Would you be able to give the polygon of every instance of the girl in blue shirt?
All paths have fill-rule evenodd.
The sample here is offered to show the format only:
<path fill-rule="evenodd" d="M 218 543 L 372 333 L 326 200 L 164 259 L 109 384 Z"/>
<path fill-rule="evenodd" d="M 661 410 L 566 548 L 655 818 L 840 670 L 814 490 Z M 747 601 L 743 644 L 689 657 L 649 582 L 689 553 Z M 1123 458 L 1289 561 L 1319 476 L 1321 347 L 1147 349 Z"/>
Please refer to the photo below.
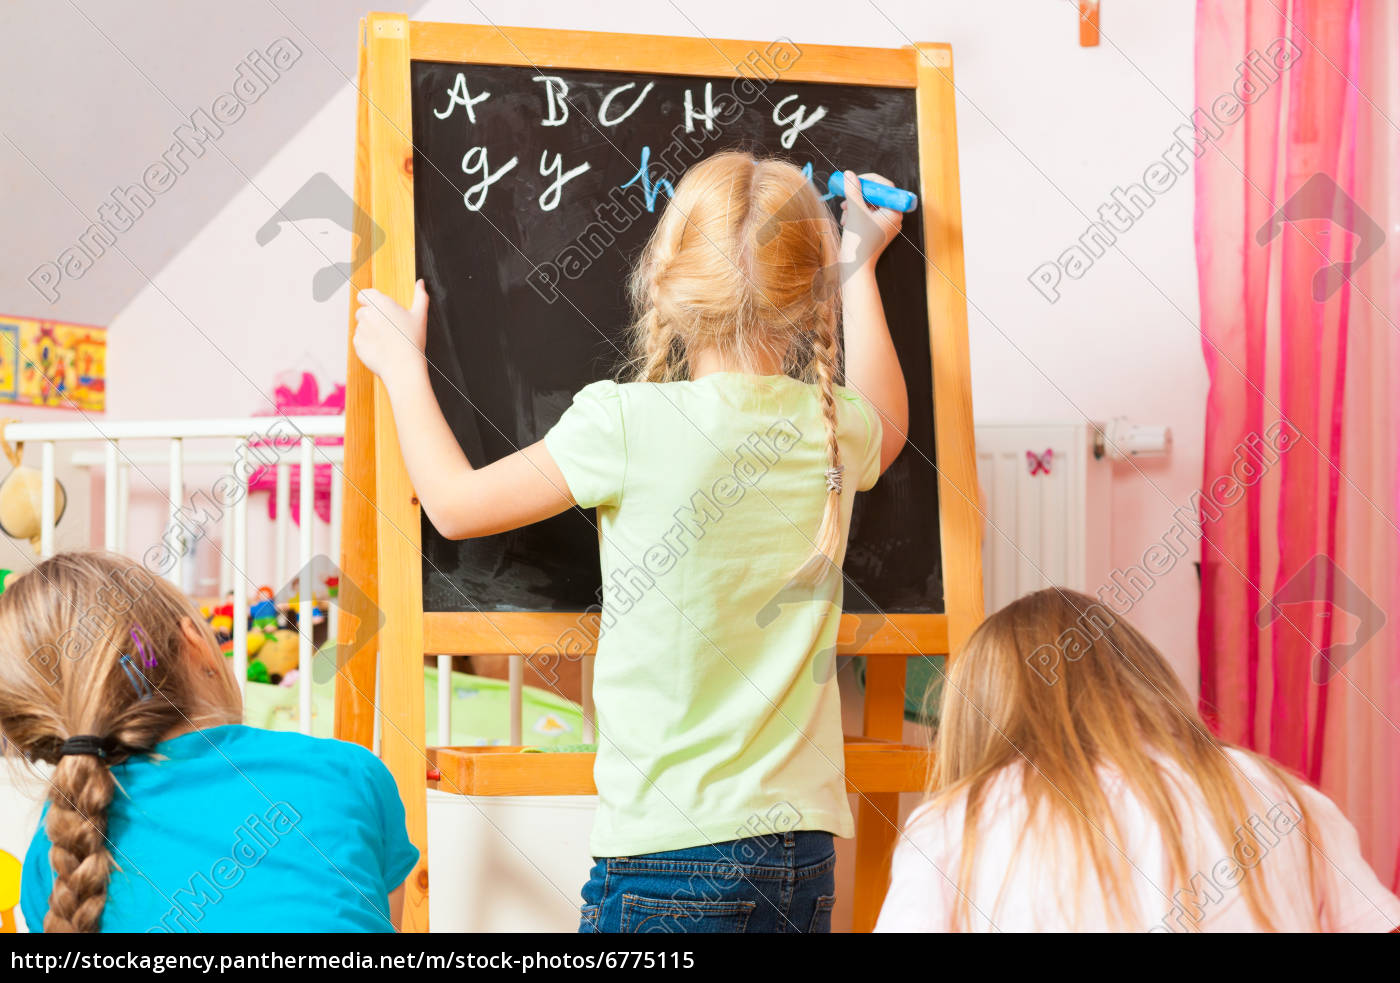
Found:
<path fill-rule="evenodd" d="M 104 553 L 68 553 L 48 559 L 0 595 L 0 731 L 18 755 L 53 765 L 44 817 L 23 863 L 21 907 L 30 930 L 50 932 L 307 932 L 394 931 L 400 921 L 403 882 L 419 858 L 406 834 L 403 808 L 388 770 L 369 752 L 355 744 L 243 727 L 240 691 L 211 631 L 185 596 L 132 560 Z"/>

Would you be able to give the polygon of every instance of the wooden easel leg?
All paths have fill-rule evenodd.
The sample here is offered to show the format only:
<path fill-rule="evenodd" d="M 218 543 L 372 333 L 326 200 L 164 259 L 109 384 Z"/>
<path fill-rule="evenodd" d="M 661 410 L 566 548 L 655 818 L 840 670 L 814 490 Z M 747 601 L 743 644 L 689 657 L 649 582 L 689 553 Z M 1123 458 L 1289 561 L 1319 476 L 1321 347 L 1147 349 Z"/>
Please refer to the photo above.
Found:
<path fill-rule="evenodd" d="M 857 834 L 855 888 L 852 931 L 866 933 L 873 930 L 887 889 L 890 873 L 890 860 L 897 836 L 899 795 L 895 793 L 866 794 L 860 801 L 857 812 Z"/>
<path fill-rule="evenodd" d="M 402 458 L 388 395 L 381 381 L 373 381 L 375 468 L 376 544 L 379 604 L 385 619 L 379 638 L 382 701 L 381 756 L 394 775 L 405 808 L 408 834 L 421 853 L 420 863 L 407 881 L 403 930 L 428 930 L 425 713 L 423 679 L 424 640 L 419 507 Z M 409 35 L 407 17 L 396 14 L 373 14 L 368 18 L 369 150 L 376 165 L 370 176 L 371 217 L 382 227 L 387 238 L 371 259 L 374 287 L 401 304 L 410 304 L 415 279 L 413 218 Z"/>
<path fill-rule="evenodd" d="M 853 931 L 868 932 L 873 929 L 888 886 L 891 857 L 898 831 L 899 793 L 867 794 L 858 799 L 857 822 L 856 866 L 853 912 Z M 865 736 L 897 742 L 902 739 L 906 662 L 904 658 L 870 657 L 866 663 L 864 712 L 865 718 L 863 730 Z"/>
<path fill-rule="evenodd" d="M 373 377 L 354 355 L 352 343 L 348 349 L 345 451 L 343 469 L 344 490 L 339 564 L 342 578 L 337 643 L 350 644 L 364 625 L 377 621 L 376 516 L 374 497 Z M 360 23 L 357 126 L 355 158 L 354 199 L 356 204 L 354 259 L 350 295 L 350 336 L 354 338 L 356 294 L 372 285 L 370 257 L 373 242 L 370 194 L 370 159 L 369 150 L 366 51 L 363 19 Z M 335 688 L 335 737 L 370 747 L 373 739 L 376 645 L 371 642 L 338 669 Z"/>

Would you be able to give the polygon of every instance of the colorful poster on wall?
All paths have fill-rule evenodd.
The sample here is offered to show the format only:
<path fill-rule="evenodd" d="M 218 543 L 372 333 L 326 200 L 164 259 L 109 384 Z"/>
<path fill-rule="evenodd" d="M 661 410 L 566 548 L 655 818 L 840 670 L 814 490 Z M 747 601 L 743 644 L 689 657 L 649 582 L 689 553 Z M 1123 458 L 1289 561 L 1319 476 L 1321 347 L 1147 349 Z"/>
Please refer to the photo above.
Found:
<path fill-rule="evenodd" d="M 105 364 L 106 328 L 87 325 L 0 315 L 0 402 L 101 412 L 105 410 Z"/>

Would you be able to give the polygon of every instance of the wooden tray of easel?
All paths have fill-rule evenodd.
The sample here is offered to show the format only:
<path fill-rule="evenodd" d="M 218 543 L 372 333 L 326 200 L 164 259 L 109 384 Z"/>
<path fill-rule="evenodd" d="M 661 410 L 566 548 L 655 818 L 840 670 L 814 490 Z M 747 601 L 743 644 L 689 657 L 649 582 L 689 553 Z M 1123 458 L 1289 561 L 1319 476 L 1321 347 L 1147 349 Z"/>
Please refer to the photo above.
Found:
<path fill-rule="evenodd" d="M 428 747 L 429 788 L 456 794 L 486 796 L 593 795 L 597 792 L 593 779 L 594 752 L 548 751 L 532 752 L 517 746 L 481 746 L 477 747 Z M 926 748 L 848 735 L 845 744 L 845 763 L 848 792 L 862 796 L 914 790 L 925 786 L 932 755 Z"/>

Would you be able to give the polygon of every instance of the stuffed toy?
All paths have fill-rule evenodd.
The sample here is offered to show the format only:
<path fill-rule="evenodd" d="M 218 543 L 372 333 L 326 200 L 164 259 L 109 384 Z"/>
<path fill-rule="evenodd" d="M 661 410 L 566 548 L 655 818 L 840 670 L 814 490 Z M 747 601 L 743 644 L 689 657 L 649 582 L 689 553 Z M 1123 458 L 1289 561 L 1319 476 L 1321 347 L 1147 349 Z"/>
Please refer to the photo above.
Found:
<path fill-rule="evenodd" d="M 12 445 L 3 439 L 4 428 L 13 420 L 0 422 L 0 446 L 14 468 L 0 483 L 0 532 L 14 539 L 28 539 L 36 553 L 41 550 L 41 536 L 42 475 L 39 470 L 22 465 L 23 443 Z M 56 525 L 62 518 L 66 508 L 66 494 L 62 484 L 54 479 L 55 508 L 54 519 Z"/>
<path fill-rule="evenodd" d="M 266 641 L 261 647 L 255 660 L 250 659 L 250 669 L 254 660 L 266 669 L 269 681 L 276 683 L 299 665 L 299 637 L 297 632 L 286 629 L 279 629 L 274 632 L 266 635 Z"/>

